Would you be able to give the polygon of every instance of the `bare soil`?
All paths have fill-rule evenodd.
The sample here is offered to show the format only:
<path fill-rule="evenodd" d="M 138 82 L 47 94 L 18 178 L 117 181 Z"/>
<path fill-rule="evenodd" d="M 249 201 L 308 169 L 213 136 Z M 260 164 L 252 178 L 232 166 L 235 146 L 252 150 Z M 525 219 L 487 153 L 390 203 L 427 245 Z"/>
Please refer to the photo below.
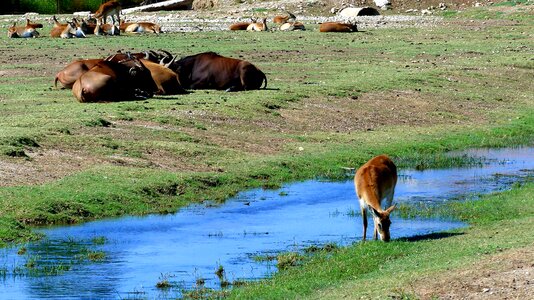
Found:
<path fill-rule="evenodd" d="M 427 278 L 415 282 L 412 287 L 415 295 L 421 299 L 522 299 L 533 299 L 534 291 L 534 244 L 524 248 L 504 251 L 499 254 L 486 257 L 479 262 L 461 270 L 452 270 L 441 274 L 433 278 Z"/>

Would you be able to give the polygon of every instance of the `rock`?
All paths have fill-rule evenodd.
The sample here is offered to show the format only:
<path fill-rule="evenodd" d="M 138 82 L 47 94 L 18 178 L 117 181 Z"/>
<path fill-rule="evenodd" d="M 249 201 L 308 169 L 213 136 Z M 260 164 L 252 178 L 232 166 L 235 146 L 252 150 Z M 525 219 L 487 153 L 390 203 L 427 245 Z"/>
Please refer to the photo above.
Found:
<path fill-rule="evenodd" d="M 344 18 L 353 18 L 359 16 L 365 16 L 380 15 L 380 14 L 376 9 L 369 7 L 363 7 L 359 8 L 353 7 L 348 7 L 339 12 L 339 16 L 343 17 Z"/>
<path fill-rule="evenodd" d="M 382 9 L 382 10 L 386 10 L 390 8 L 391 7 L 391 3 L 390 0 L 374 0 L 375 5 Z"/>
<path fill-rule="evenodd" d="M 330 13 L 332 14 L 336 14 L 338 11 L 339 10 L 335 7 L 333 7 L 332 9 L 331 7 Z"/>

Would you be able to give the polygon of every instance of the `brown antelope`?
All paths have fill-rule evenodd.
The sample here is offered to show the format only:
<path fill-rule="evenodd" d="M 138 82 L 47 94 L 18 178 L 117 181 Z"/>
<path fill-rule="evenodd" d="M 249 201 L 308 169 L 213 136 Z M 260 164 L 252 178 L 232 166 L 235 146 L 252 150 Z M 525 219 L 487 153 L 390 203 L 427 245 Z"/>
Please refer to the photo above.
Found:
<path fill-rule="evenodd" d="M 357 32 L 357 26 L 358 25 L 349 23 L 333 22 L 326 22 L 321 24 L 320 23 L 319 31 L 322 32 Z"/>
<path fill-rule="evenodd" d="M 53 15 L 52 20 L 54 25 L 52 26 L 55 27 L 64 27 L 68 24 L 64 23 L 60 23 L 57 19 L 55 15 Z"/>
<path fill-rule="evenodd" d="M 101 19 L 97 19 L 97 23 L 93 33 L 96 35 L 120 35 L 120 31 L 118 27 L 114 24 L 103 24 L 101 23 Z"/>
<path fill-rule="evenodd" d="M 115 15 L 117 18 L 117 23 L 120 24 L 120 18 L 121 6 L 118 0 L 112 0 L 102 4 L 92 17 L 96 18 L 97 19 L 103 19 L 103 24 L 106 24 L 106 20 L 109 15 L 112 19 L 112 24 L 115 24 Z"/>
<path fill-rule="evenodd" d="M 273 23 L 280 24 L 282 24 L 290 22 L 295 22 L 296 18 L 296 16 L 291 13 L 287 11 L 286 11 L 288 15 L 286 16 L 275 16 L 273 19 Z"/>
<path fill-rule="evenodd" d="M 26 19 L 26 28 L 31 28 L 35 29 L 39 28 L 43 28 L 43 25 L 39 23 L 33 23 L 28 19 Z"/>
<path fill-rule="evenodd" d="M 397 181 L 397 172 L 396 167 L 392 160 L 384 154 L 373 158 L 366 163 L 361 167 L 357 171 L 354 179 L 356 191 L 359 200 L 363 222 L 363 242 L 366 238 L 367 224 L 367 208 L 370 211 L 374 221 L 374 231 L 373 238 L 377 240 L 377 232 L 382 240 L 386 242 L 390 240 L 390 213 L 395 209 L 395 205 L 391 206 L 393 200 L 394 192 Z M 384 198 L 387 209 L 383 211 L 381 203 Z"/>
<path fill-rule="evenodd" d="M 141 33 L 145 32 L 154 33 L 158 34 L 162 32 L 161 30 L 161 26 L 157 24 L 150 22 L 124 22 L 122 20 L 119 27 L 120 31 L 127 33 Z"/>
<path fill-rule="evenodd" d="M 152 78 L 156 84 L 157 88 L 156 94 L 167 95 L 185 94 L 188 92 L 181 86 L 178 75 L 173 71 L 166 66 L 173 62 L 172 60 L 168 64 L 164 66 L 149 60 L 141 59 L 140 60 L 144 65 L 150 71 Z"/>
<path fill-rule="evenodd" d="M 268 30 L 266 22 L 266 18 L 263 18 L 261 23 L 259 22 L 254 22 L 247 26 L 246 30 L 249 31 L 266 31 Z"/>
<path fill-rule="evenodd" d="M 25 26 L 23 27 L 18 27 L 16 26 L 16 22 L 14 22 L 12 26 L 8 28 L 8 37 L 11 38 L 34 38 L 39 36 L 39 32 L 37 32 L 34 28 Z"/>
<path fill-rule="evenodd" d="M 282 24 L 279 29 L 281 31 L 290 31 L 305 30 L 305 27 L 303 23 L 299 22 L 288 22 L 283 24 Z"/>
<path fill-rule="evenodd" d="M 247 30 L 248 26 L 251 25 L 251 22 L 236 22 L 238 23 L 231 24 L 229 27 L 229 29 L 233 31 L 238 30 Z"/>

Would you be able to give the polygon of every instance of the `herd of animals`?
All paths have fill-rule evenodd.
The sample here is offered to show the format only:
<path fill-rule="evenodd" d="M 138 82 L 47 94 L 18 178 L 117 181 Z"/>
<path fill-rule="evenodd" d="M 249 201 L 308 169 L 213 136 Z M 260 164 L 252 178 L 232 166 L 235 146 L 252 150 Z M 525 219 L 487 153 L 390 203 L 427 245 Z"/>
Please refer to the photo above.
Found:
<path fill-rule="evenodd" d="M 156 94 L 165 95 L 186 94 L 188 89 L 213 89 L 230 91 L 251 90 L 267 87 L 267 78 L 264 73 L 248 61 L 221 56 L 213 52 L 206 52 L 184 57 L 179 59 L 166 50 L 135 52 L 119 52 L 108 57 L 74 61 L 58 72 L 55 78 L 55 86 L 60 83 L 63 88 L 70 89 L 78 102 L 106 102 L 136 99 L 147 99 Z M 390 214 L 396 207 L 391 205 L 397 180 L 397 169 L 392 160 L 384 154 L 371 159 L 357 171 L 354 180 L 356 190 L 360 203 L 363 222 L 363 240 L 366 240 L 367 222 L 367 211 L 371 212 L 374 222 L 374 240 L 379 234 L 382 241 L 390 241 Z M 111 0 L 101 5 L 93 16 L 96 22 L 74 19 L 70 22 L 62 24 L 53 16 L 54 26 L 49 35 L 62 38 L 83 37 L 88 33 L 116 35 L 120 32 L 148 32 L 161 33 L 161 27 L 156 24 L 147 22 L 129 23 L 120 20 L 120 4 L 115 0 Z M 25 27 L 17 27 L 15 23 L 8 31 L 8 37 L 35 37 L 40 36 L 36 29 L 44 27 L 28 20 Z M 295 16 L 288 12 L 287 16 L 275 16 L 272 23 L 279 24 L 279 30 L 305 30 L 305 25 L 297 21 Z M 335 22 L 320 23 L 320 32 L 357 32 L 356 24 Z M 241 22 L 230 25 L 230 30 L 267 31 L 266 17 L 260 22 Z M 388 208 L 384 210 L 381 203 L 384 199 Z M 111 17 L 112 23 L 106 24 L 107 17 Z"/>
<path fill-rule="evenodd" d="M 54 15 L 53 18 L 53 27 L 50 33 L 50 37 L 71 38 L 84 38 L 87 34 L 104 35 L 120 35 L 120 32 L 133 33 L 149 32 L 158 34 L 162 32 L 160 25 L 150 22 L 127 22 L 120 20 L 121 6 L 118 0 L 110 0 L 100 6 L 98 10 L 87 20 L 74 18 L 66 23 L 60 23 Z M 12 26 L 8 28 L 8 37 L 13 38 L 33 38 L 41 36 L 37 28 L 43 28 L 42 24 L 32 23 L 28 18 L 25 26 L 17 26 L 16 21 Z M 302 22 L 296 21 L 296 16 L 288 11 L 286 16 L 275 16 L 271 21 L 279 26 L 279 31 L 288 31 L 305 30 L 305 26 Z M 251 18 L 251 22 L 240 22 L 229 25 L 229 30 L 268 31 L 267 18 L 262 18 L 260 22 Z M 356 32 L 357 28 L 356 23 L 330 22 L 320 23 L 319 32 Z M 106 23 L 109 16 L 113 22 Z"/>

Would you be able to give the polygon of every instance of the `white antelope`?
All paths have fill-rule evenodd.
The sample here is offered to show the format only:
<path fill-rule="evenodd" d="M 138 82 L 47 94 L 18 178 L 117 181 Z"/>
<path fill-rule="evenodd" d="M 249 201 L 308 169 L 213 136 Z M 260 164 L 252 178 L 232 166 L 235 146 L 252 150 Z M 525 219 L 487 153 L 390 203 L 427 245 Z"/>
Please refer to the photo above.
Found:
<path fill-rule="evenodd" d="M 359 200 L 363 222 L 363 239 L 365 242 L 367 227 L 367 208 L 371 212 L 374 222 L 374 233 L 373 238 L 377 240 L 377 232 L 382 240 L 386 242 L 390 240 L 390 213 L 395 209 L 395 205 L 391 205 L 393 200 L 394 192 L 397 181 L 397 170 L 395 165 L 391 159 L 385 155 L 380 155 L 371 159 L 361 167 L 357 171 L 354 179 L 356 191 Z M 387 209 L 383 211 L 381 203 L 384 198 Z"/>

